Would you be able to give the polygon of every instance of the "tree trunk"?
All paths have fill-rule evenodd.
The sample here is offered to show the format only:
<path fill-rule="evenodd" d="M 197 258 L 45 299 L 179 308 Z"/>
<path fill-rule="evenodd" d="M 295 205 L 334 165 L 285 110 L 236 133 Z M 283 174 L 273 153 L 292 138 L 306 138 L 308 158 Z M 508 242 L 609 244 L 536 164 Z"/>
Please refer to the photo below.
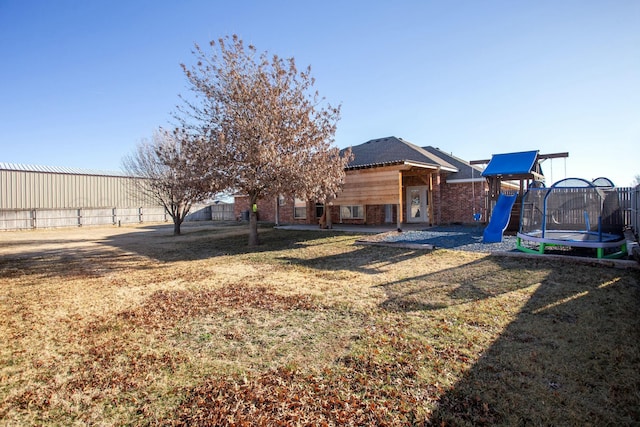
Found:
<path fill-rule="evenodd" d="M 252 208 L 250 211 L 250 215 L 249 228 L 250 226 L 249 235 L 249 243 L 248 241 L 249 246 L 254 246 L 259 245 L 258 230 L 257 212 L 254 212 Z"/>
<path fill-rule="evenodd" d="M 257 195 L 250 195 L 249 200 L 250 200 L 249 213 L 249 239 L 248 246 L 255 246 L 259 245 L 258 228 L 258 220 L 257 209 L 253 209 L 257 202 Z"/>
<path fill-rule="evenodd" d="M 172 205 L 171 210 L 171 216 L 173 220 L 174 224 L 174 235 L 181 235 L 181 225 L 186 217 L 191 207 L 190 203 L 184 205 L 178 204 Z"/>
<path fill-rule="evenodd" d="M 174 212 L 171 216 L 173 220 L 174 226 L 174 230 L 173 235 L 176 236 L 181 234 L 181 223 L 183 222 L 183 218 L 181 218 L 179 212 Z"/>
<path fill-rule="evenodd" d="M 172 204 L 170 210 L 165 206 L 165 208 L 169 214 L 173 221 L 174 227 L 173 235 L 175 236 L 181 234 L 181 225 L 182 221 L 180 217 L 180 213 L 176 206 Z"/>

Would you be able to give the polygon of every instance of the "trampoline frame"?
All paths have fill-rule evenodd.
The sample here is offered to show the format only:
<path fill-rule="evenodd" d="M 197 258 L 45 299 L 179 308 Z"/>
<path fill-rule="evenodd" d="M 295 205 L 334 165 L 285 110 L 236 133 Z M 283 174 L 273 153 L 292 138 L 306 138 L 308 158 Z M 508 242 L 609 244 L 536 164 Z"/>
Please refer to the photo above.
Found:
<path fill-rule="evenodd" d="M 518 250 L 528 253 L 540 254 L 544 254 L 547 247 L 559 246 L 570 247 L 592 248 L 596 250 L 597 258 L 605 258 L 609 259 L 616 258 L 620 258 L 627 255 L 627 243 L 625 238 L 620 239 L 616 235 L 616 240 L 602 241 L 584 241 L 576 240 L 556 239 L 545 237 L 536 237 L 531 235 L 518 232 L 516 246 Z M 575 231 L 547 230 L 545 234 L 564 233 L 569 232 L 573 234 L 591 234 L 599 235 L 597 233 L 582 231 Z M 522 245 L 522 240 L 535 242 L 540 245 L 537 250 Z M 620 248 L 615 253 L 605 254 L 604 250 L 609 248 Z"/>
<path fill-rule="evenodd" d="M 584 211 L 584 229 L 547 229 L 547 200 L 555 188 L 577 189 L 600 188 L 604 187 L 613 188 L 613 183 L 605 178 L 598 178 L 591 183 L 579 178 L 571 178 L 559 181 L 552 185 L 544 195 L 543 202 L 541 228 L 523 232 L 524 208 L 521 212 L 520 223 L 520 229 L 517 235 L 516 249 L 529 253 L 544 254 L 547 247 L 555 246 L 589 248 L 596 249 L 597 258 L 620 258 L 627 255 L 627 242 L 623 234 L 611 233 L 603 231 L 602 216 L 598 215 L 597 229 L 592 229 L 588 212 Z M 538 243 L 538 250 L 523 245 L 523 241 Z M 579 182 L 586 186 L 563 186 L 567 183 Z M 619 248 L 617 251 L 605 254 L 605 249 L 611 249 Z M 576 235 L 575 239 L 569 238 Z M 593 237 L 591 239 L 584 237 Z"/>

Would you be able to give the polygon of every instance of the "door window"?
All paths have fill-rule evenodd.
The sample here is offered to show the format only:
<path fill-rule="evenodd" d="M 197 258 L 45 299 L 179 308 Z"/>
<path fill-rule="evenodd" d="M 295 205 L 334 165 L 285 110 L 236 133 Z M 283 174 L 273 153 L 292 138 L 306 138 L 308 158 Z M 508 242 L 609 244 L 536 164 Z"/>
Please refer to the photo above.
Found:
<path fill-rule="evenodd" d="M 429 215 L 428 214 L 428 199 L 427 201 L 428 187 L 426 186 L 407 187 L 407 222 L 428 222 Z"/>

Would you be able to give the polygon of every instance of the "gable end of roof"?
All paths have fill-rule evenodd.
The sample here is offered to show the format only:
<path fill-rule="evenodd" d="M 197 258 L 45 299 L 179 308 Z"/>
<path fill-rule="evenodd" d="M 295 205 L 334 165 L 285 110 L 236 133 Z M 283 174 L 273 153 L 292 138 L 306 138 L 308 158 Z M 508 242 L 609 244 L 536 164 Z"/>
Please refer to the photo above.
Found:
<path fill-rule="evenodd" d="M 355 158 L 347 165 L 347 169 L 353 169 L 365 167 L 387 166 L 394 164 L 415 163 L 419 165 L 423 165 L 437 169 L 452 172 L 458 171 L 457 167 L 438 156 L 412 143 L 396 137 L 390 137 L 380 138 L 371 140 L 359 145 L 350 147 Z"/>

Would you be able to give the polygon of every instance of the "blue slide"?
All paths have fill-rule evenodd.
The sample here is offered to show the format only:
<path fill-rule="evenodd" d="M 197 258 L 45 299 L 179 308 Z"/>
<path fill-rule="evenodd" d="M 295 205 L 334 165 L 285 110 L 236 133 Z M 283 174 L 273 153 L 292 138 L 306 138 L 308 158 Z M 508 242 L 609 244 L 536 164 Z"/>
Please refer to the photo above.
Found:
<path fill-rule="evenodd" d="M 507 227 L 510 219 L 512 209 L 518 194 L 506 195 L 501 192 L 491 215 L 489 223 L 485 229 L 483 235 L 483 243 L 496 243 L 502 241 L 503 233 Z"/>

